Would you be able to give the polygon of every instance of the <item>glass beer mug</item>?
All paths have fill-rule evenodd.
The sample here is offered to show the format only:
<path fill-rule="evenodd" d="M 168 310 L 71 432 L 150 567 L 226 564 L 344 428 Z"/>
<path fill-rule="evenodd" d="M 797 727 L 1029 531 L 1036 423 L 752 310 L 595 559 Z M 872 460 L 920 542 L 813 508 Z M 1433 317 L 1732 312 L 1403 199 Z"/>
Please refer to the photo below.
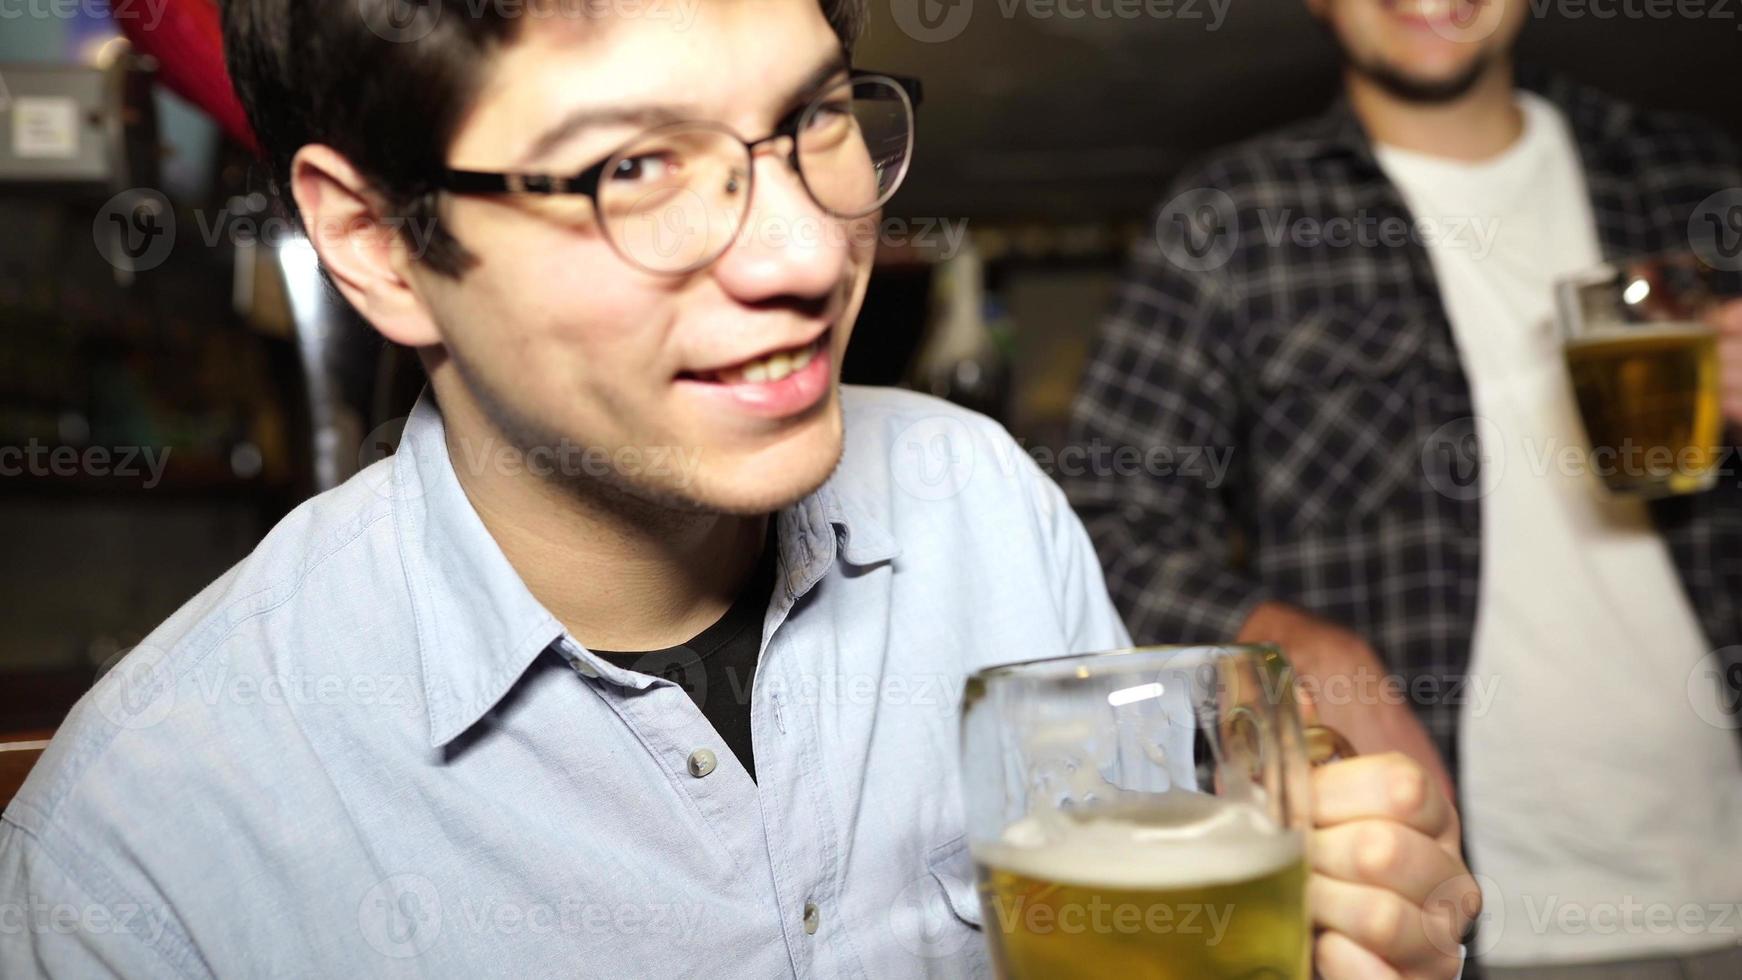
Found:
<path fill-rule="evenodd" d="M 1566 363 L 1591 450 L 1591 465 L 1611 493 L 1649 498 L 1708 490 L 1716 483 L 1723 434 L 1716 332 L 1701 320 L 1718 301 L 1709 269 L 1692 253 L 1671 253 L 1609 263 L 1557 283 L 1557 317 L 1562 331 Z"/>
<path fill-rule="evenodd" d="M 1283 655 L 1268 645 L 1145 648 L 1000 666 L 970 676 L 963 702 L 963 774 L 969 845 L 974 857 L 985 932 L 998 975 L 1007 979 L 1052 978 L 1304 980 L 1310 975 L 1311 926 L 1305 900 L 1310 809 L 1309 762 L 1351 752 L 1330 729 L 1302 726 L 1295 706 L 1292 674 Z"/>

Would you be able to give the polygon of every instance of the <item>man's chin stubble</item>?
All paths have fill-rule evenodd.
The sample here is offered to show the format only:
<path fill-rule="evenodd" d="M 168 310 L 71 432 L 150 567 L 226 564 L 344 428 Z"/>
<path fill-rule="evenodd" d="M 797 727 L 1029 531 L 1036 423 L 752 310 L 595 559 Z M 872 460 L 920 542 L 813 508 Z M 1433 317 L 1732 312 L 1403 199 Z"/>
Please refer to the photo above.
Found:
<path fill-rule="evenodd" d="M 1379 63 L 1363 64 L 1349 57 L 1345 51 L 1345 62 L 1356 72 L 1398 100 L 1417 105 L 1439 105 L 1455 101 L 1469 93 L 1488 70 L 1492 59 L 1487 55 L 1480 55 L 1461 73 L 1450 78 L 1437 80 L 1425 80 L 1411 77 L 1391 66 Z"/>
<path fill-rule="evenodd" d="M 682 523 L 693 518 L 716 515 L 741 517 L 766 515 L 791 506 L 819 489 L 839 466 L 844 453 L 844 438 L 838 441 L 835 457 L 822 477 L 782 493 L 758 496 L 754 491 L 736 495 L 730 500 L 710 499 L 697 495 L 688 487 L 642 481 L 607 466 L 586 472 L 564 472 L 556 470 L 536 474 L 543 483 L 593 509 L 646 525 Z M 523 452 L 534 446 L 559 444 L 562 437 L 523 423 L 504 427 L 498 418 L 498 429 Z M 697 465 L 704 463 L 705 449 L 697 449 Z"/>

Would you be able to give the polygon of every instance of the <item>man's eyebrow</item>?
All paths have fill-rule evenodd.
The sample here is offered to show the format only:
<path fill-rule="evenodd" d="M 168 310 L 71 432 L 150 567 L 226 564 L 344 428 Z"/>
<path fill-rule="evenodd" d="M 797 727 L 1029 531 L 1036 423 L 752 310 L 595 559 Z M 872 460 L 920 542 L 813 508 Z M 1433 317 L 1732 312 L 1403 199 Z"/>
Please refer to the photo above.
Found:
<path fill-rule="evenodd" d="M 648 128 L 694 118 L 672 105 L 645 104 L 602 107 L 583 107 L 572 112 L 545 131 L 520 158 L 515 168 L 524 168 L 588 128 L 605 125 L 635 124 Z M 813 95 L 835 77 L 846 73 L 849 69 L 844 53 L 835 52 L 810 72 L 791 91 L 786 100 L 789 105 L 795 105 Z"/>
<path fill-rule="evenodd" d="M 832 56 L 822 61 L 804 77 L 802 81 L 789 92 L 786 100 L 789 107 L 797 108 L 797 104 L 812 97 L 838 76 L 848 74 L 849 65 L 844 53 L 837 52 Z"/>
<path fill-rule="evenodd" d="M 576 110 L 545 131 L 521 157 L 516 167 L 524 168 L 564 143 L 583 130 L 597 126 L 635 124 L 648 128 L 679 121 L 686 117 L 672 106 L 632 106 L 588 107 Z"/>

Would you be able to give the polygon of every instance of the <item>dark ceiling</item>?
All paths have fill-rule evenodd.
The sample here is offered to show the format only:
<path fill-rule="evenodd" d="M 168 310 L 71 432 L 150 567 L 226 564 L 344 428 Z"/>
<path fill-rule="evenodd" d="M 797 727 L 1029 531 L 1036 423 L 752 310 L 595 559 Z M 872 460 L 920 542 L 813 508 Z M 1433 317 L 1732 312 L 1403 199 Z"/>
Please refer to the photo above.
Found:
<path fill-rule="evenodd" d="M 871 0 L 871 25 L 855 59 L 859 64 L 920 76 L 927 85 L 915 171 L 890 212 L 919 216 L 1095 221 L 1139 217 L 1158 199 L 1171 173 L 1213 147 L 1316 111 L 1335 94 L 1337 64 L 1329 38 L 1298 0 L 1218 0 L 1220 26 L 1209 0 L 959 0 L 953 9 L 930 0 Z M 1674 9 L 1676 4 L 1630 0 L 1513 0 L 1533 4 L 1519 56 L 1646 105 L 1696 111 L 1742 135 L 1742 3 L 1708 0 L 1703 17 L 1594 18 L 1592 11 Z M 1061 17 L 1061 10 L 1143 10 L 1145 1 L 1173 17 Z M 921 4 L 933 19 L 916 20 Z"/>

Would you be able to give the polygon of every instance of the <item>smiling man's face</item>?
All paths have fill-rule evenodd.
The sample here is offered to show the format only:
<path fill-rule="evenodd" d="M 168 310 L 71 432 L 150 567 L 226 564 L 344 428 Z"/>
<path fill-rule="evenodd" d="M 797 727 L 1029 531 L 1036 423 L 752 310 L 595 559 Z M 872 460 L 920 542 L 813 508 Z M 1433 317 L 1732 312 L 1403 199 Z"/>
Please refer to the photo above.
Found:
<path fill-rule="evenodd" d="M 839 368 L 872 266 L 876 214 L 849 223 L 821 211 L 788 164 L 784 139 L 755 156 L 753 193 L 743 232 L 715 263 L 684 275 L 653 274 L 624 259 L 607 240 L 584 196 L 453 196 L 443 210 L 447 227 L 478 261 L 456 279 L 416 266 L 409 273 L 455 370 L 434 372 L 437 394 L 450 417 L 456 401 L 522 448 L 593 448 L 628 461 L 639 451 L 679 450 L 698 463 L 693 472 L 628 467 L 611 480 L 617 491 L 687 509 L 739 513 L 764 513 L 801 497 L 825 481 L 842 452 Z M 447 161 L 455 169 L 572 174 L 598 163 L 663 116 L 720 123 L 748 141 L 762 137 L 817 92 L 817 81 L 846 78 L 840 43 L 815 0 L 726 0 L 701 3 L 687 25 L 649 18 L 533 17 L 487 66 L 474 104 L 451 146 Z M 596 122 L 551 141 L 577 113 L 643 107 L 642 118 Z"/>
<path fill-rule="evenodd" d="M 1523 25 L 1528 9 L 1527 0 L 1307 0 L 1309 8 L 1331 27 L 1349 65 L 1395 93 L 1419 101 L 1442 101 L 1466 92 L 1480 74 L 1510 49 Z"/>

